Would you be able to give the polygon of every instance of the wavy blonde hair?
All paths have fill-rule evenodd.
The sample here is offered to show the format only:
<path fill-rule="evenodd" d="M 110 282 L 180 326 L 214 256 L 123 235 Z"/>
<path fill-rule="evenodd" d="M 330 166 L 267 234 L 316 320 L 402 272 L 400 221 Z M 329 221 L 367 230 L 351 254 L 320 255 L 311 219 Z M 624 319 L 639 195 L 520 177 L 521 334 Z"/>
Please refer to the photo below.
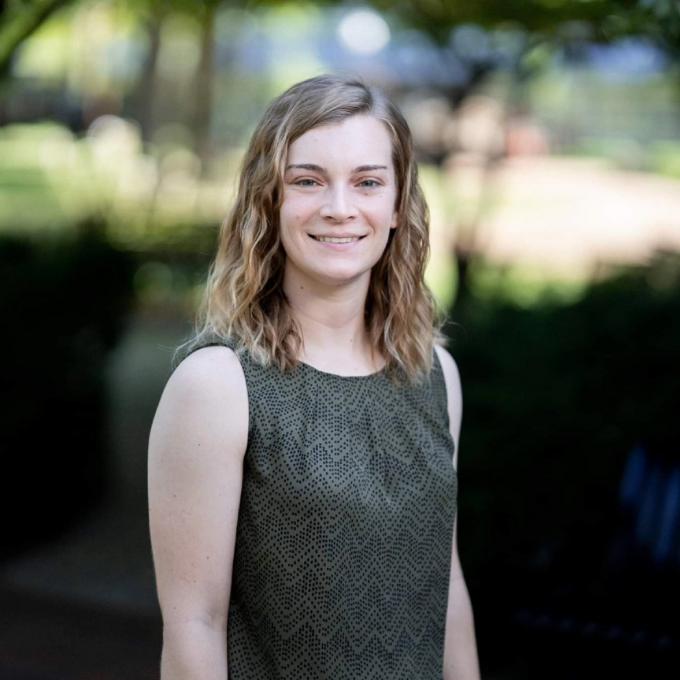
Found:
<path fill-rule="evenodd" d="M 256 127 L 242 162 L 236 198 L 220 230 L 217 251 L 210 267 L 192 338 L 178 347 L 173 358 L 204 344 L 206 339 L 235 339 L 237 353 L 247 349 L 254 360 L 264 366 L 274 364 L 284 372 L 296 367 L 303 340 L 300 327 L 292 315 L 282 287 L 285 257 L 279 234 L 279 215 L 286 158 L 289 145 L 310 129 L 339 122 L 357 114 L 369 114 L 384 123 L 392 140 L 392 155 L 397 184 L 398 228 L 392 229 L 384 253 L 372 269 L 365 309 L 366 327 L 372 346 L 386 358 L 385 373 L 397 384 L 403 378 L 416 383 L 430 373 L 434 343 L 446 345 L 441 329 L 446 319 L 423 279 L 429 251 L 429 211 L 420 186 L 410 130 L 402 114 L 382 91 L 357 77 L 323 74 L 295 84 L 272 101 Z"/>

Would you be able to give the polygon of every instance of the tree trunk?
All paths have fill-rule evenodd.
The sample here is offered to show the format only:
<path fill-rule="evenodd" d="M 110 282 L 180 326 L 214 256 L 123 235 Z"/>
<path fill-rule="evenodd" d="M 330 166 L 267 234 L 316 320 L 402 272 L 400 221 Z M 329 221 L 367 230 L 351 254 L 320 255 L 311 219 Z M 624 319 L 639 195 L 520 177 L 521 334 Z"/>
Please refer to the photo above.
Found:
<path fill-rule="evenodd" d="M 149 48 L 136 89 L 137 111 L 137 117 L 141 130 L 142 139 L 147 142 L 151 139 L 155 126 L 156 100 L 156 78 L 157 64 L 161 41 L 161 30 L 165 12 L 156 2 L 153 7 L 153 12 L 146 25 L 147 34 L 149 39 Z"/>
<path fill-rule="evenodd" d="M 201 175 L 205 177 L 212 154 L 212 138 L 211 134 L 213 95 L 213 85 L 215 74 L 215 22 L 217 6 L 214 2 L 205 2 L 203 9 L 201 27 L 201 51 L 196 73 L 196 93 L 194 119 L 195 149 L 201 161 Z"/>

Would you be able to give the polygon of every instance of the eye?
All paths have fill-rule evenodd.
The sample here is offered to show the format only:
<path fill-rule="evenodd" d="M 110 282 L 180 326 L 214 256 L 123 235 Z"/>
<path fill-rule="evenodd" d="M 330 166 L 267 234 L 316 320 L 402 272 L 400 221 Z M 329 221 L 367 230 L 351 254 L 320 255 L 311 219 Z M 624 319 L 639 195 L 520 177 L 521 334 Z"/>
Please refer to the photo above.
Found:
<path fill-rule="evenodd" d="M 378 181 L 371 179 L 367 179 L 360 182 L 361 186 L 365 186 L 368 188 L 373 188 L 381 185 Z M 372 185 L 367 187 L 367 183 L 372 183 Z"/>
<path fill-rule="evenodd" d="M 300 186 L 313 186 L 310 184 L 305 184 L 303 183 L 309 182 L 316 183 L 316 180 L 315 180 L 308 178 L 303 178 L 298 180 L 294 181 L 294 184 Z"/>

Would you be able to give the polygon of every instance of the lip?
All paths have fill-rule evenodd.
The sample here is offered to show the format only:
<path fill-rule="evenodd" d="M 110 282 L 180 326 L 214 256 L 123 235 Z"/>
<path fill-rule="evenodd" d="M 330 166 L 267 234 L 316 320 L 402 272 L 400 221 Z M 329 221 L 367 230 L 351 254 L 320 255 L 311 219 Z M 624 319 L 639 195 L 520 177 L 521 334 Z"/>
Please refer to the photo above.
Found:
<path fill-rule="evenodd" d="M 315 234 L 309 233 L 310 236 L 325 238 L 360 238 L 366 235 L 366 234 L 337 233 L 327 234 Z"/>

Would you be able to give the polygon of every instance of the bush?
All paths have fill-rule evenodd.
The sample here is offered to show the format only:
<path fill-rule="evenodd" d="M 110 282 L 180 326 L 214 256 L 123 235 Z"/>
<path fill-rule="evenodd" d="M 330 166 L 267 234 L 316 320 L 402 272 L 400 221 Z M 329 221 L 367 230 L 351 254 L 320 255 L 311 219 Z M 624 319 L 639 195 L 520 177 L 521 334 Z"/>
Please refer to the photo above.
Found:
<path fill-rule="evenodd" d="M 132 302 L 134 258 L 109 246 L 99 225 L 90 223 L 81 226 L 77 236 L 63 236 L 33 240 L 8 235 L 0 236 L 0 307 L 5 329 L 1 341 L 4 364 L 1 381 L 4 404 L 0 414 L 0 448 L 3 452 L 2 514 L 10 519 L 3 541 L 1 557 L 5 557 L 36 542 L 54 536 L 79 514 L 100 501 L 107 492 L 109 450 L 105 434 L 105 358 L 121 337 Z"/>

